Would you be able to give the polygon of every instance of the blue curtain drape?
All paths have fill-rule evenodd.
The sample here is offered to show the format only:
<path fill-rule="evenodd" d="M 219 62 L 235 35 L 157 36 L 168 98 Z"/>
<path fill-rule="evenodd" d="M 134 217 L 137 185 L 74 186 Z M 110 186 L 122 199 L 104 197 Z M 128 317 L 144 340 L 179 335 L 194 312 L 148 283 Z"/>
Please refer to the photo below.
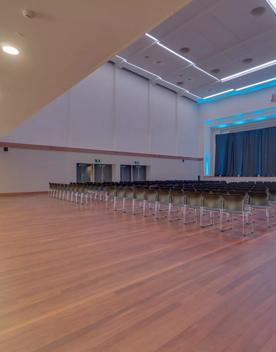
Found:
<path fill-rule="evenodd" d="M 216 148 L 215 171 L 215 176 L 276 176 L 276 127 L 267 128 L 242 132 L 217 135 L 216 138 Z"/>

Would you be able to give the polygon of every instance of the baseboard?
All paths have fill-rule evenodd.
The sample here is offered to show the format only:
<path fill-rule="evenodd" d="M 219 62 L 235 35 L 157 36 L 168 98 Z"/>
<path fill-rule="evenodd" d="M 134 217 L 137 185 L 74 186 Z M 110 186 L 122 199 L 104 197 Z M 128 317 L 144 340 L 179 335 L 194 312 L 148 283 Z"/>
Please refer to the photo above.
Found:
<path fill-rule="evenodd" d="M 37 195 L 46 194 L 49 192 L 45 191 L 38 191 L 34 192 L 15 192 L 7 193 L 9 192 L 5 193 L 0 193 L 0 197 L 5 197 L 22 196 L 30 196 Z"/>

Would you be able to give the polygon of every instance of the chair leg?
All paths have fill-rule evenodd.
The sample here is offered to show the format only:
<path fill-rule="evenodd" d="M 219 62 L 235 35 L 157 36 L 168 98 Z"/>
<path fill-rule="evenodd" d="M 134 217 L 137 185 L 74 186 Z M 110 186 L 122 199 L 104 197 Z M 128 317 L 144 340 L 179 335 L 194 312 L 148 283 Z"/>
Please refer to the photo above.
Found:
<path fill-rule="evenodd" d="M 171 221 L 171 215 L 172 209 L 172 205 L 173 204 L 169 203 L 168 208 L 168 220 Z"/>

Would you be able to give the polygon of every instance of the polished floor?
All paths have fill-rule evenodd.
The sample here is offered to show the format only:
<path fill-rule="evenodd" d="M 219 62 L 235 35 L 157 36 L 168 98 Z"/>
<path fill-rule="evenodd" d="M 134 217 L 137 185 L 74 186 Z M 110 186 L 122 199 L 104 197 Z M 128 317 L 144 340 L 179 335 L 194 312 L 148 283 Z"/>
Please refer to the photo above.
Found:
<path fill-rule="evenodd" d="M 263 227 L 259 227 L 255 236 L 244 238 L 233 232 L 221 233 L 211 228 L 200 229 L 196 226 L 173 223 L 112 212 L 101 204 L 94 204 L 89 207 L 82 207 L 42 195 L 36 196 L 0 197 L 0 351 L 13 352 L 172 352 L 276 352 L 276 229 L 268 231 Z"/>

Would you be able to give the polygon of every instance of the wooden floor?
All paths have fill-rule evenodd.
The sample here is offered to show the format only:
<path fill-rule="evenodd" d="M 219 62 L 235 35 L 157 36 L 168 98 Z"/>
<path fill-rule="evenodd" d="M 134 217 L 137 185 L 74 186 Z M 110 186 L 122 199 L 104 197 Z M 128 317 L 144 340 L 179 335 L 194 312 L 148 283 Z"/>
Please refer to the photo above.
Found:
<path fill-rule="evenodd" d="M 95 204 L 87 208 L 38 195 L 0 198 L 0 352 L 82 352 L 86 351 L 119 352 L 276 352 L 276 230 L 268 232 L 262 227 L 254 237 L 245 239 L 236 233 L 221 233 L 210 228 L 200 230 L 196 225 L 184 225 L 124 214 L 113 213 L 101 204 Z"/>

